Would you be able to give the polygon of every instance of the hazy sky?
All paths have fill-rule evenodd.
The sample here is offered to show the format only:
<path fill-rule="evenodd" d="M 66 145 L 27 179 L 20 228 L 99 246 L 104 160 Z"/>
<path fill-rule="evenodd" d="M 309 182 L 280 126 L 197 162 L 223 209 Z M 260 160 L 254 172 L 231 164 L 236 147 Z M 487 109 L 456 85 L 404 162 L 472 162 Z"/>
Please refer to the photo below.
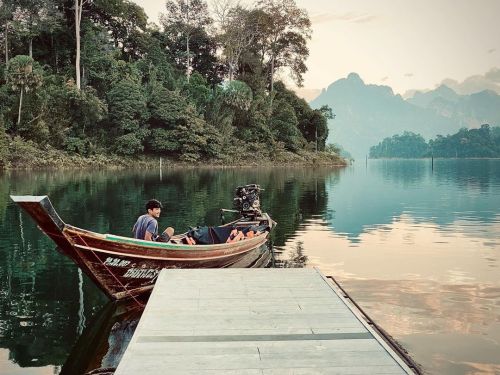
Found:
<path fill-rule="evenodd" d="M 357 72 L 366 83 L 391 85 L 395 92 L 403 94 L 406 90 L 433 88 L 447 77 L 460 82 L 472 75 L 482 75 L 494 68 L 500 68 L 500 0 L 305 0 L 296 0 L 298 6 L 307 10 L 313 24 L 313 35 L 309 43 L 310 53 L 307 63 L 309 70 L 305 76 L 304 88 L 315 89 L 326 87 L 335 80 L 345 77 L 351 72 Z M 164 1 L 133 0 L 143 6 L 152 21 L 157 22 L 159 12 L 164 12 Z"/>

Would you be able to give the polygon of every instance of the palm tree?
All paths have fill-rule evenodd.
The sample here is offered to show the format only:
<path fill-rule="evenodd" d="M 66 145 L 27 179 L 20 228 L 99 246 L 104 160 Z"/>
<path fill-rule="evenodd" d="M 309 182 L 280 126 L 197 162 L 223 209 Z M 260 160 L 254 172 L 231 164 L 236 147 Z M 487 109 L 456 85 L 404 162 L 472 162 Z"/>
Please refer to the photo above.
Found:
<path fill-rule="evenodd" d="M 11 86 L 13 90 L 20 92 L 20 96 L 19 105 L 17 125 L 19 126 L 21 120 L 23 97 L 23 93 L 38 88 L 42 83 L 42 70 L 38 63 L 31 57 L 24 55 L 18 55 L 11 59 L 10 60 L 7 69 L 7 81 Z"/>

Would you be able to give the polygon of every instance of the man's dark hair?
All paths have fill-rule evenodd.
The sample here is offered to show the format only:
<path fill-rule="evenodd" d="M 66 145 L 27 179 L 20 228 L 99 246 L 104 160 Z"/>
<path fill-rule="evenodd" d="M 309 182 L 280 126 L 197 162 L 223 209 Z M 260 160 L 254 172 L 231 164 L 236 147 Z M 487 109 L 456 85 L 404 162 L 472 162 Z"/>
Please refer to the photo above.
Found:
<path fill-rule="evenodd" d="M 155 199 L 150 199 L 146 204 L 146 210 L 157 208 L 162 208 L 162 206 L 161 202 Z"/>

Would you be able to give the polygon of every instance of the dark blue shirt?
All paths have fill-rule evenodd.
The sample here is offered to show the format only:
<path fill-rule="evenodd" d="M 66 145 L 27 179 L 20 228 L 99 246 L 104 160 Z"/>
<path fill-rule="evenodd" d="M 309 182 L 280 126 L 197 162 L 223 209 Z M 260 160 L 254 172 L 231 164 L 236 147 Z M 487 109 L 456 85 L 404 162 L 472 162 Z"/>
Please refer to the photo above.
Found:
<path fill-rule="evenodd" d="M 134 237 L 138 239 L 145 239 L 146 231 L 151 233 L 154 241 L 158 235 L 158 223 L 156 219 L 148 214 L 144 214 L 138 218 L 136 222 L 133 227 Z"/>

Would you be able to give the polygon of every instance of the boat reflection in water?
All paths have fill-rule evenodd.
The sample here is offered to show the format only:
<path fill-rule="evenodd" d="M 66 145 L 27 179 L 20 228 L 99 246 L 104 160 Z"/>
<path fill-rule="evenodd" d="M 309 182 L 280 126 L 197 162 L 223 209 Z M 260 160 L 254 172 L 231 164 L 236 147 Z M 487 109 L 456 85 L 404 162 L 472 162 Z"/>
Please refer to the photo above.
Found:
<path fill-rule="evenodd" d="M 60 375 L 72 375 L 76 374 L 95 375 L 109 375 L 113 374 L 121 359 L 134 333 L 148 299 L 149 295 L 144 295 L 136 299 L 110 302 L 101 309 L 89 326 L 87 326 L 72 349 L 70 354 L 62 368 Z M 274 267 L 274 259 L 270 246 L 264 244 L 247 255 L 241 262 L 251 262 L 251 267 L 256 268 Z"/>
<path fill-rule="evenodd" d="M 135 301 L 108 302 L 98 313 L 91 324 L 85 329 L 74 346 L 61 371 L 60 375 L 87 374 L 113 374 L 132 337 L 143 311 L 143 307 Z"/>

